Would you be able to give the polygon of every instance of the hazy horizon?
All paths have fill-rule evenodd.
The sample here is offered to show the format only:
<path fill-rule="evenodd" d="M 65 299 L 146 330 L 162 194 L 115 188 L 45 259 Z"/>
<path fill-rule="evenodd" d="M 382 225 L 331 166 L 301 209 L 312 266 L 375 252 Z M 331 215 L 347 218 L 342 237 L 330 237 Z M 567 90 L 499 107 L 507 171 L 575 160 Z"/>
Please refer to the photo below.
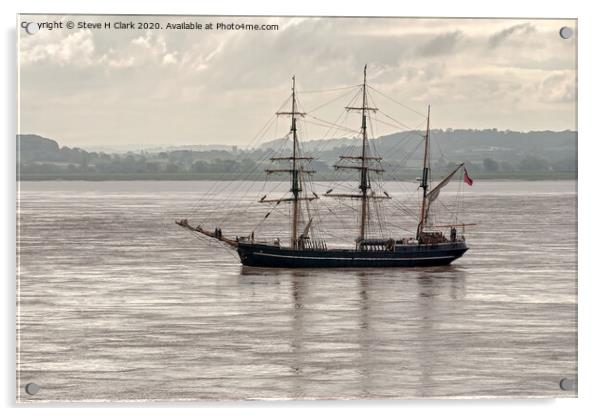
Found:
<path fill-rule="evenodd" d="M 210 145 L 247 146 L 289 95 L 292 74 L 296 75 L 299 97 L 306 110 L 341 97 L 331 108 L 326 107 L 320 117 L 334 122 L 348 99 L 343 88 L 361 83 L 363 65 L 368 63 L 368 82 L 378 90 L 422 114 L 431 103 L 432 129 L 493 129 L 525 132 L 576 130 L 576 38 L 563 40 L 557 32 L 562 25 L 577 29 L 575 20 L 531 19 L 329 18 L 170 16 L 20 16 L 20 21 L 72 20 L 93 22 L 120 21 L 195 22 L 226 21 L 279 24 L 278 31 L 96 30 L 41 30 L 32 36 L 19 29 L 19 134 L 35 134 L 56 140 L 63 146 L 86 148 L 132 146 L 158 147 Z M 381 110 L 412 128 L 424 128 L 424 116 L 400 107 L 372 92 Z M 264 136 L 266 142 L 283 136 L 288 128 L 286 120 L 281 120 Z M 305 141 L 323 138 L 325 127 L 304 124 Z M 374 136 L 383 136 L 400 130 L 381 123 Z M 345 124 L 359 127 L 359 119 L 352 113 Z"/>
<path fill-rule="evenodd" d="M 263 144 L 283 138 L 281 137 L 268 137 L 263 141 L 255 144 L 255 146 L 246 146 L 244 143 L 240 144 L 233 144 L 212 142 L 204 143 L 169 143 L 165 142 L 151 143 L 122 143 L 106 144 L 93 143 L 82 145 L 75 143 L 71 145 L 67 145 L 62 142 L 60 138 L 43 136 L 37 133 L 25 132 L 19 135 L 35 135 L 56 141 L 61 146 L 76 147 L 85 150 L 91 149 L 93 150 L 105 148 L 110 149 L 123 149 L 124 151 L 128 148 L 149 148 L 190 147 L 202 146 L 207 147 L 236 147 L 239 149 L 249 149 L 259 147 Z M 576 132 L 576 130 L 567 129 L 563 130 L 531 130 L 527 131 L 507 130 L 498 129 L 494 127 L 489 129 L 471 129 L 476 131 L 495 130 L 502 132 L 509 131 L 515 133 L 523 133 L 521 134 L 535 133 L 547 131 L 555 133 L 560 133 L 565 131 Z M 302 142 L 309 142 L 325 140 L 350 139 L 352 137 L 342 137 L 320 138 L 306 138 Z M 399 132 L 388 133 L 382 136 L 398 133 L 404 133 L 404 131 L 397 131 Z M 437 130 L 444 131 L 450 129 L 434 129 L 430 132 L 436 132 Z M 464 130 L 462 129 L 451 129 L 454 130 Z M 382 137 L 380 136 L 374 139 Z"/>

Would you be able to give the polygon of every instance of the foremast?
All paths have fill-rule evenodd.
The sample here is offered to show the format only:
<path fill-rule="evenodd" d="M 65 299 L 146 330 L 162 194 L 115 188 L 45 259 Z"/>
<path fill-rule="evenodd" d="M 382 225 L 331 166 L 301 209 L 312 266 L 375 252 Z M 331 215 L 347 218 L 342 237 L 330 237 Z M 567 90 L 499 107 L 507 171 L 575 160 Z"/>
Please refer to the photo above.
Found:
<path fill-rule="evenodd" d="M 291 179 L 291 191 L 293 195 L 293 211 L 291 223 L 291 247 L 296 246 L 297 242 L 298 227 L 299 221 L 299 194 L 302 190 L 299 183 L 299 171 L 297 155 L 298 147 L 298 141 L 296 116 L 302 114 L 297 112 L 296 106 L 295 75 L 292 78 L 292 107 L 290 115 L 291 115 L 291 130 L 293 138 L 293 151 L 291 159 L 292 164 Z"/>
<path fill-rule="evenodd" d="M 292 203 L 292 209 L 290 239 L 290 248 L 299 248 L 300 202 L 306 200 L 310 201 L 317 198 L 313 197 L 303 197 L 300 176 L 301 173 L 311 174 L 313 172 L 303 169 L 299 162 L 303 160 L 311 160 L 314 158 L 301 155 L 299 146 L 297 124 L 297 118 L 305 116 L 305 113 L 298 111 L 298 106 L 296 97 L 295 76 L 293 76 L 292 80 L 291 111 L 283 112 L 277 112 L 276 115 L 281 116 L 290 116 L 291 120 L 290 134 L 291 134 L 293 143 L 291 156 L 270 158 L 271 161 L 281 161 L 286 160 L 290 161 L 290 169 L 266 169 L 267 174 L 283 172 L 290 173 L 291 177 L 291 186 L 290 191 L 293 197 L 274 200 L 263 199 L 258 202 L 278 203 L 286 201 Z M 307 232 L 304 230 L 303 235 Z"/>

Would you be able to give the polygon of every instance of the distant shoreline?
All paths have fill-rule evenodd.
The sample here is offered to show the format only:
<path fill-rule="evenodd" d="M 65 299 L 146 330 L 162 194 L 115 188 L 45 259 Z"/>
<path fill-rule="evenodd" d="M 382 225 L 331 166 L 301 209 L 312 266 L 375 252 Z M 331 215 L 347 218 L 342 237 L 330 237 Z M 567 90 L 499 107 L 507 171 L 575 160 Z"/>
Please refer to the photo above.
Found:
<path fill-rule="evenodd" d="M 55 174 L 22 174 L 17 176 L 17 181 L 145 181 L 247 181 L 266 181 L 265 175 L 254 175 L 246 177 L 240 173 L 222 174 L 198 173 L 200 174 L 181 173 L 168 174 L 164 173 L 152 174 L 147 173 L 135 174 L 120 174 L 76 173 L 70 174 L 60 173 Z M 471 176 L 475 180 L 510 180 L 529 181 L 552 180 L 577 180 L 577 172 L 471 172 Z M 325 174 L 327 175 L 317 175 L 313 178 L 313 182 L 344 181 L 353 181 L 357 179 L 353 176 L 345 177 Z M 394 177 L 387 177 L 385 174 L 384 181 L 414 181 L 416 177 L 409 175 L 401 175 Z M 283 182 L 288 180 L 283 177 L 277 178 L 267 178 L 271 182 Z M 433 176 L 433 181 L 439 181 L 439 176 L 436 171 Z"/>

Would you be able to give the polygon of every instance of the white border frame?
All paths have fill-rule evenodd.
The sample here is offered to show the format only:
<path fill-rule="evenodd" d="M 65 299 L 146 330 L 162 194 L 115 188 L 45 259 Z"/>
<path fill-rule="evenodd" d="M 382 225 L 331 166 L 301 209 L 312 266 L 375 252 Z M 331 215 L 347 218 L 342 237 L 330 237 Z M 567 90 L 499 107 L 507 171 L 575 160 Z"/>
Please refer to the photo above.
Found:
<path fill-rule="evenodd" d="M 326 401 L 286 402 L 231 402 L 176 404 L 124 404 L 60 406 L 56 405 L 28 406 L 18 405 L 25 414 L 41 411 L 49 415 L 79 414 L 81 407 L 90 407 L 85 413 L 102 415 L 111 407 L 111 412 L 151 415 L 164 414 L 167 406 L 185 414 L 196 414 L 208 411 L 229 414 L 241 411 L 252 414 L 304 414 L 309 411 L 323 414 L 338 409 L 353 415 L 375 410 L 397 414 L 401 411 L 430 414 L 444 410 L 447 415 L 505 415 L 516 411 L 547 415 L 588 414 L 600 407 L 597 377 L 600 369 L 601 333 L 598 317 L 602 316 L 600 308 L 601 280 L 595 263 L 597 243 L 601 222 L 596 217 L 596 198 L 599 188 L 596 168 L 602 155 L 599 145 L 602 127 L 597 125 L 601 69 L 598 43 L 602 37 L 602 16 L 595 8 L 595 2 L 578 0 L 531 3 L 518 0 L 491 2 L 431 0 L 427 2 L 394 2 L 378 0 L 363 3 L 351 2 L 330 4 L 319 0 L 306 0 L 302 2 L 264 1 L 221 1 L 197 5 L 185 0 L 148 0 L 140 4 L 97 0 L 81 2 L 65 0 L 22 0 L 18 3 L 2 2 L 2 27 L 4 34 L 2 45 L 2 69 L 4 90 L 1 115 L 4 132 L 1 188 L 4 199 L 2 206 L 2 262 L 4 266 L 2 335 L 5 340 L 2 344 L 2 374 L 0 388 L 5 415 L 17 411 L 15 401 L 15 202 L 16 195 L 15 166 L 16 100 L 16 38 L 15 25 L 17 13 L 102 13 L 240 15 L 305 15 L 491 17 L 579 18 L 579 108 L 578 121 L 579 143 L 579 339 L 579 399 L 521 400 L 359 401 L 337 402 Z"/>

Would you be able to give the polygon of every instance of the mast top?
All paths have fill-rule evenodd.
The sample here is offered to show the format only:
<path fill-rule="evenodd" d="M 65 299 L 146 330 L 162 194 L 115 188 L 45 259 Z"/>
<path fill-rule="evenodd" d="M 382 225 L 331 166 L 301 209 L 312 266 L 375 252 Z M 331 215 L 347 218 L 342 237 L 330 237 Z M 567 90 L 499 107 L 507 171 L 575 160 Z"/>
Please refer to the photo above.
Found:
<path fill-rule="evenodd" d="M 295 100 L 295 90 L 296 80 L 295 75 L 292 75 L 292 110 L 290 111 L 280 111 L 275 114 L 278 116 L 292 116 L 293 118 L 296 116 L 304 117 L 307 113 L 297 111 L 296 109 Z"/>
<path fill-rule="evenodd" d="M 366 100 L 363 100 L 362 105 L 361 107 L 357 106 L 347 106 L 344 108 L 348 111 L 354 111 L 352 110 L 366 112 L 368 111 L 377 112 L 379 109 L 375 107 L 369 107 L 367 104 Z M 364 69 L 364 75 L 362 87 L 363 87 L 363 92 L 364 96 L 366 94 L 367 78 L 367 64 L 365 64 Z"/>

